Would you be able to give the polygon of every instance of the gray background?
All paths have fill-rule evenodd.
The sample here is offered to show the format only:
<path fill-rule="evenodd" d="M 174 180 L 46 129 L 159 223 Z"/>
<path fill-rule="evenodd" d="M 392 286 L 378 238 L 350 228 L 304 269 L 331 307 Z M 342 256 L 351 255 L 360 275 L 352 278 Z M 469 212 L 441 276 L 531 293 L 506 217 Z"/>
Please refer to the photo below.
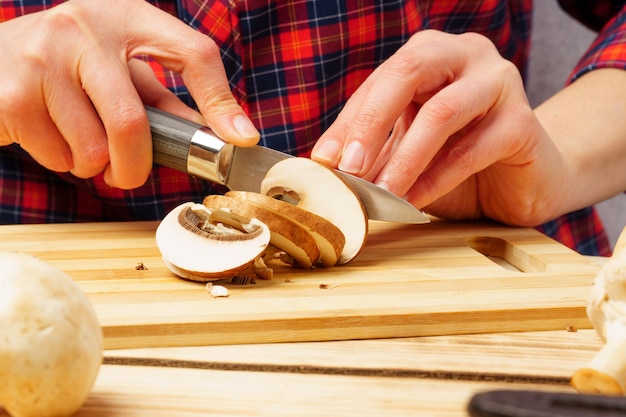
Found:
<path fill-rule="evenodd" d="M 595 37 L 595 33 L 591 31 L 572 19 L 560 9 L 556 0 L 534 0 L 533 32 L 529 68 L 527 83 L 527 92 L 532 106 L 536 106 L 560 89 L 564 84 L 570 72 Z M 605 224 L 609 238 L 613 246 L 622 229 L 626 226 L 626 195 L 622 194 L 598 204 L 597 208 Z"/>

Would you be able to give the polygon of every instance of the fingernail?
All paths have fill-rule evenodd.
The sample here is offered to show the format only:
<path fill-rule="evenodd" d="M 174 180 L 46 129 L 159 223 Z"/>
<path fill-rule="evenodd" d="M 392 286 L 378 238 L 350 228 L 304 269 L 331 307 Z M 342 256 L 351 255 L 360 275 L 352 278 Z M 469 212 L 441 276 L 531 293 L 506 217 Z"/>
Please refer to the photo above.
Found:
<path fill-rule="evenodd" d="M 331 164 L 333 164 L 337 158 L 339 151 L 339 144 L 333 140 L 323 142 L 319 147 L 317 147 L 311 155 L 313 159 Z"/>
<path fill-rule="evenodd" d="M 359 142 L 355 141 L 350 144 L 344 153 L 338 167 L 341 170 L 353 174 L 357 174 L 361 171 L 363 164 L 365 156 L 365 149 L 363 145 Z"/>
<path fill-rule="evenodd" d="M 233 119 L 233 124 L 238 134 L 244 138 L 250 138 L 259 137 L 260 133 L 248 118 L 242 115 L 238 115 Z"/>

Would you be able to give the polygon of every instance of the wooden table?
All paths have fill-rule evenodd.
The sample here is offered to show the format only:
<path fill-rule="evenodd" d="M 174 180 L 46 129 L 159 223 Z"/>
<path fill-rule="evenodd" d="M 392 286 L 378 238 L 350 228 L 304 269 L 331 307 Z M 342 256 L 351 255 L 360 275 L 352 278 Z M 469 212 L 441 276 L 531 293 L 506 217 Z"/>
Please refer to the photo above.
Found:
<path fill-rule="evenodd" d="M 105 361 L 92 394 L 78 416 L 193 416 L 197 415 L 262 416 L 466 416 L 465 408 L 472 395 L 480 391 L 496 389 L 526 389 L 574 392 L 568 383 L 572 372 L 592 357 L 601 344 L 593 329 L 553 331 L 329 342 L 319 342 L 118 350 L 106 352 Z"/>
<path fill-rule="evenodd" d="M 466 416 L 466 406 L 472 395 L 480 391 L 505 388 L 573 392 L 568 380 L 574 371 L 588 361 L 602 345 L 584 317 L 584 298 L 598 265 L 583 258 L 558 245 L 544 240 L 527 230 L 503 229 L 490 224 L 479 230 L 460 224 L 451 228 L 436 224 L 418 229 L 403 229 L 403 240 L 390 239 L 386 226 L 379 226 L 359 260 L 345 269 L 347 277 L 288 275 L 305 294 L 340 294 L 340 290 L 358 289 L 350 300 L 356 303 L 363 291 L 348 280 L 369 279 L 367 286 L 379 285 L 370 276 L 373 267 L 382 270 L 384 248 L 392 247 L 397 268 L 422 268 L 421 272 L 397 277 L 395 287 L 400 295 L 408 279 L 419 289 L 434 291 L 443 301 L 450 287 L 446 279 L 467 287 L 463 293 L 455 290 L 448 307 L 474 300 L 466 309 L 453 312 L 421 333 L 421 317 L 436 317 L 438 302 L 431 301 L 430 310 L 408 312 L 404 315 L 414 323 L 412 330 L 421 337 L 388 338 L 384 308 L 375 310 L 370 321 L 364 322 L 378 339 L 327 341 L 310 341 L 306 338 L 287 343 L 234 343 L 210 346 L 178 346 L 181 340 L 193 340 L 193 326 L 177 326 L 192 333 L 172 341 L 168 333 L 159 334 L 158 347 L 144 347 L 153 340 L 145 331 L 159 332 L 158 321 L 134 335 L 129 325 L 121 340 L 137 343 L 134 348 L 105 350 L 105 360 L 91 395 L 77 416 L 359 416 Z M 171 286 L 184 297 L 199 296 L 166 272 L 152 239 L 155 223 L 130 226 L 120 224 L 75 226 L 0 226 L 0 250 L 27 251 L 55 263 L 79 281 L 106 319 L 129 305 L 112 301 L 108 291 L 122 291 L 121 296 L 145 300 Z M 523 272 L 502 269 L 477 252 L 495 251 L 529 269 Z M 489 280 L 508 298 L 497 300 L 503 306 L 474 315 L 471 310 L 483 306 L 484 293 L 495 294 Z M 511 309 L 515 321 L 498 330 L 496 313 Z M 169 315 L 165 309 L 188 304 L 168 304 L 167 296 L 160 306 L 138 311 Z M 326 293 L 319 289 L 319 283 L 343 279 L 341 286 Z M 115 322 L 111 320 L 105 330 L 111 348 L 114 334 Z M 486 248 L 484 239 L 474 236 L 497 236 L 492 242 L 507 244 Z M 149 271 L 135 271 L 137 260 L 149 261 Z M 410 245 L 405 253 L 416 259 L 400 259 L 398 248 Z M 208 326 L 200 326 L 205 341 L 212 341 Z M 268 285 L 254 290 L 255 294 L 272 294 Z M 242 290 L 231 298 L 230 304 L 243 301 Z M 450 266 L 448 253 L 457 261 Z M 393 332 L 403 329 L 397 322 Z M 146 294 L 148 284 L 155 289 Z M 281 280 L 274 284 L 292 285 Z M 579 328 L 566 328 L 565 322 Z M 362 302 L 358 307 L 371 307 Z"/>

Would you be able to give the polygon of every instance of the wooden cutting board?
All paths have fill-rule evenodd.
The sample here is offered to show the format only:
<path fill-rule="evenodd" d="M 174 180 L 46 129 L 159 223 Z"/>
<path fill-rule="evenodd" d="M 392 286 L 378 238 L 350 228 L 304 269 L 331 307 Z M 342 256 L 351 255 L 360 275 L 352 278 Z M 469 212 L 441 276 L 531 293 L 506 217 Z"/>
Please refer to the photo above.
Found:
<path fill-rule="evenodd" d="M 202 284 L 181 280 L 169 272 L 164 265 L 154 239 L 157 222 L 146 222 L 0 226 L 0 251 L 18 251 L 30 253 L 56 265 L 76 280 L 92 301 L 103 327 L 106 349 L 147 347 L 333 340 L 514 331 L 549 330 L 590 327 L 585 311 L 586 299 L 599 265 L 532 229 L 507 227 L 485 223 L 460 223 L 436 221 L 426 225 L 403 225 L 371 221 L 367 244 L 357 258 L 347 265 L 325 269 L 304 270 L 287 267 L 275 270 L 274 279 L 247 285 L 224 284 L 230 291 L 229 298 L 212 298 Z"/>

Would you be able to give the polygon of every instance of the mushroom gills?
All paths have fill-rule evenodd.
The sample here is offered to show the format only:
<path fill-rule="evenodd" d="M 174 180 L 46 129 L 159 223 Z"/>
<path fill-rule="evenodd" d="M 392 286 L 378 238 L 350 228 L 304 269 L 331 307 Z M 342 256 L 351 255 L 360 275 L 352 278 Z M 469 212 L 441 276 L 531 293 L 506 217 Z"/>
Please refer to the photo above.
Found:
<path fill-rule="evenodd" d="M 247 269 L 269 244 L 270 234 L 268 227 L 256 218 L 248 218 L 222 209 L 210 208 L 198 203 L 184 203 L 175 208 L 161 221 L 156 232 L 156 240 L 165 264 L 171 272 L 185 279 L 204 282 L 227 278 Z"/>

